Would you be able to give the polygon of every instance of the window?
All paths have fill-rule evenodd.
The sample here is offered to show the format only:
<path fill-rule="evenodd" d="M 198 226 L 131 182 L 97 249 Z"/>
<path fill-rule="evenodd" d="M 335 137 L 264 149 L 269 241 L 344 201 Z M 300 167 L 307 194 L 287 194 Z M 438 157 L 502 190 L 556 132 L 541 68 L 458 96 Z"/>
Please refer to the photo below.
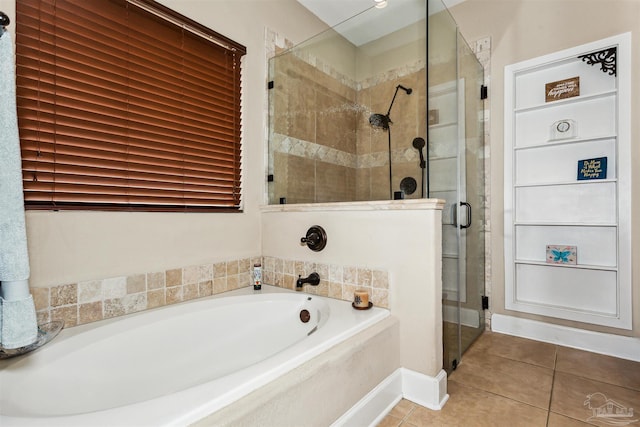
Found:
<path fill-rule="evenodd" d="M 241 77 L 240 60 L 246 51 L 244 47 L 151 0 L 21 0 L 16 3 L 16 45 L 18 116 L 22 147 L 25 205 L 27 209 L 135 210 L 149 211 L 238 211 L 240 207 L 240 107 Z"/>

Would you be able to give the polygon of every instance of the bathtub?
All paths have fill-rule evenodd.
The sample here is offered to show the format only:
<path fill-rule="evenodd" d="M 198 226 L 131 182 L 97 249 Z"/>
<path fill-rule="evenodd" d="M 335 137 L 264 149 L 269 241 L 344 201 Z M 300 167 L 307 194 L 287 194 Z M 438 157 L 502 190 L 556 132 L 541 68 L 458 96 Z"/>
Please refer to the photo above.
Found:
<path fill-rule="evenodd" d="M 41 349 L 25 356 L 0 362 L 0 426 L 40 425 L 55 426 L 140 425 L 186 425 L 211 415 L 389 316 L 389 311 L 379 308 L 363 311 L 353 310 L 351 303 L 263 285 L 262 292 L 249 287 L 208 298 L 147 311 L 63 330 L 58 337 Z"/>

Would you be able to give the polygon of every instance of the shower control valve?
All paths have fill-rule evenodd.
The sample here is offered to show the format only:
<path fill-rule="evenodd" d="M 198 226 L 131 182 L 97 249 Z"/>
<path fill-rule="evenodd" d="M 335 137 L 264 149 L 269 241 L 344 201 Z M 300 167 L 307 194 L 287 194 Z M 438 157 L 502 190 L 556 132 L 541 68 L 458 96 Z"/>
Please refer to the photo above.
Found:
<path fill-rule="evenodd" d="M 306 236 L 301 238 L 301 245 L 307 245 L 308 248 L 314 251 L 320 251 L 324 249 L 326 245 L 327 240 L 327 236 L 325 231 L 322 227 L 318 225 L 314 225 L 307 230 Z"/>

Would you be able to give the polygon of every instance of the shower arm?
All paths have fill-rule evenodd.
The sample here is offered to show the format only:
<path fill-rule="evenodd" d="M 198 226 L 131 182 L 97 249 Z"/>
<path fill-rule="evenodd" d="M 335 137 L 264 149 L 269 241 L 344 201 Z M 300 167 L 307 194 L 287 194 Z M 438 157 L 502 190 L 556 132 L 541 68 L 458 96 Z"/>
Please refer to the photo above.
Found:
<path fill-rule="evenodd" d="M 386 116 L 389 120 L 391 122 L 390 118 L 389 118 L 391 110 L 397 95 L 399 89 L 403 89 L 408 95 L 411 94 L 412 90 L 401 85 L 397 85 L 391 102 L 387 112 Z"/>
<path fill-rule="evenodd" d="M 386 115 L 388 119 L 390 114 L 390 113 L 395 100 L 398 92 L 399 87 L 396 87 L 396 89 L 393 97 L 387 112 Z"/>

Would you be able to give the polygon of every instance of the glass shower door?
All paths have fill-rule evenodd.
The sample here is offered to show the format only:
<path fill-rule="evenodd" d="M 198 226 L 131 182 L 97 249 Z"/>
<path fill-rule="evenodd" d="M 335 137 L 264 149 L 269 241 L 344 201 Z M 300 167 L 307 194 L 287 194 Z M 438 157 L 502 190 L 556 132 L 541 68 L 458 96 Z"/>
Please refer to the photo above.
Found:
<path fill-rule="evenodd" d="M 457 228 L 460 255 L 458 268 L 459 274 L 458 310 L 459 314 L 458 330 L 460 354 L 462 359 L 462 355 L 475 339 L 483 332 L 485 323 L 483 305 L 485 286 L 485 214 L 486 200 L 485 193 L 483 103 L 481 92 L 484 79 L 484 70 L 475 55 L 458 31 L 458 82 L 461 101 L 460 107 L 464 112 L 459 121 L 459 178 L 457 220 Z"/>
<path fill-rule="evenodd" d="M 443 327 L 443 368 L 449 372 L 455 369 L 469 346 L 484 330 L 484 317 L 482 306 L 485 279 L 484 268 L 484 211 L 485 207 L 484 186 L 484 157 L 483 102 L 479 96 L 483 79 L 483 70 L 472 51 L 459 33 L 456 23 L 440 0 L 429 0 L 428 43 L 428 193 L 430 198 L 444 199 L 446 203 L 443 213 L 442 235 L 443 239 L 442 279 Z"/>

